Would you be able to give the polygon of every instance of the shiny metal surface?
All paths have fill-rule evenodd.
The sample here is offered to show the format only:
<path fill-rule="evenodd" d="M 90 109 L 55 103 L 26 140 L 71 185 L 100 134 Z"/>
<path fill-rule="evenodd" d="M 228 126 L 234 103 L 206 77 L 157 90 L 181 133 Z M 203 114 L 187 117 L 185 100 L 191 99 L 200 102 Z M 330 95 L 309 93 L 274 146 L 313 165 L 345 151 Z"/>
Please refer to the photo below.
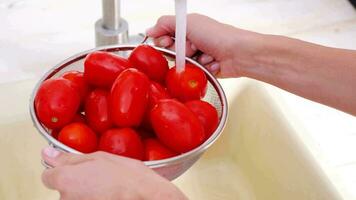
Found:
<path fill-rule="evenodd" d="M 144 162 L 145 165 L 153 169 L 160 174 L 170 180 L 174 179 L 182 174 L 194 164 L 205 151 L 208 148 L 215 142 L 220 135 L 225 125 L 227 118 L 227 100 L 224 92 L 221 86 L 215 77 L 202 66 L 198 63 L 190 58 L 186 58 L 186 61 L 198 67 L 204 71 L 208 80 L 208 89 L 204 100 L 212 104 L 218 110 L 219 118 L 219 125 L 211 137 L 198 147 L 186 153 L 167 159 L 155 161 L 148 161 Z M 40 133 L 50 144 L 59 149 L 68 152 L 79 154 L 81 153 L 61 143 L 51 136 L 51 131 L 42 125 L 37 118 L 34 106 L 34 97 L 35 97 L 39 87 L 45 80 L 53 77 L 57 77 L 69 70 L 83 70 L 83 61 L 87 54 L 94 51 L 103 51 L 112 52 L 118 54 L 127 54 L 136 47 L 132 45 L 121 45 L 117 46 L 109 46 L 97 48 L 80 53 L 66 60 L 49 70 L 37 84 L 33 91 L 30 101 L 30 113 L 34 125 Z M 155 47 L 158 50 L 164 54 L 172 65 L 175 57 L 175 53 L 169 50 Z"/>
<path fill-rule="evenodd" d="M 120 25 L 120 17 L 121 19 L 120 10 L 120 1 L 118 0 L 102 0 L 102 24 L 105 29 L 114 30 L 115 30 L 119 29 Z"/>
<path fill-rule="evenodd" d="M 129 43 L 128 28 L 128 24 L 126 20 L 122 19 L 121 20 L 120 25 L 118 29 L 106 29 L 104 26 L 103 21 L 104 20 L 100 19 L 95 23 L 95 44 L 97 47 L 110 45 L 119 44 L 125 44 Z"/>
<path fill-rule="evenodd" d="M 127 21 L 121 18 L 120 11 L 120 0 L 102 0 L 102 19 L 99 19 L 95 24 L 95 42 L 97 47 L 100 46 L 110 45 L 117 44 L 125 44 L 129 42 L 128 29 L 128 25 Z"/>

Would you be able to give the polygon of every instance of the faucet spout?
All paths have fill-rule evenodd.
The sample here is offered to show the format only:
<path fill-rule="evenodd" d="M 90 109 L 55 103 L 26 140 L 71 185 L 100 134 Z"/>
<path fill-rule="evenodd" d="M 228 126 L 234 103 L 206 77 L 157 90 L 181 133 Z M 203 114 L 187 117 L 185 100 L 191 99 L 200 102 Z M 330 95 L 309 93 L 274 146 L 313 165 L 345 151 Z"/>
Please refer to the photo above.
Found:
<path fill-rule="evenodd" d="M 120 26 L 120 0 L 102 0 L 102 21 L 104 28 L 113 30 L 117 30 Z"/>
<path fill-rule="evenodd" d="M 127 21 L 120 16 L 120 0 L 102 0 L 102 19 L 99 19 L 95 24 L 96 46 L 101 46 L 117 44 L 123 44 L 129 42 L 128 29 L 128 25 Z"/>

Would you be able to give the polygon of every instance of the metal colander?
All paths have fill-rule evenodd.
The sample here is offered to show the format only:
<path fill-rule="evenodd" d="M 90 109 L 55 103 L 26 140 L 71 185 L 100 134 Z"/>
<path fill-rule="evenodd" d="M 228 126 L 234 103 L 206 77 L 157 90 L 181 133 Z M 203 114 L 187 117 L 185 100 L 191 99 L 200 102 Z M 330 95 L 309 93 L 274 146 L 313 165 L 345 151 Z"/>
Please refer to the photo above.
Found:
<path fill-rule="evenodd" d="M 216 107 L 219 117 L 219 124 L 214 133 L 202 144 L 198 147 L 190 151 L 168 159 L 153 161 L 145 161 L 144 164 L 171 181 L 181 175 L 195 163 L 210 145 L 214 143 L 221 133 L 225 125 L 227 116 L 227 102 L 225 94 L 221 86 L 214 76 L 198 63 L 190 58 L 186 58 L 186 61 L 202 69 L 206 74 L 208 81 L 208 88 L 204 100 Z M 65 72 L 72 70 L 84 71 L 84 60 L 87 55 L 88 54 L 95 51 L 104 51 L 119 54 L 122 56 L 126 56 L 137 46 L 129 45 L 119 45 L 111 46 L 101 47 L 80 53 L 65 60 L 48 71 L 37 84 L 32 93 L 30 101 L 30 114 L 33 121 L 34 125 L 41 135 L 48 141 L 51 146 L 63 151 L 78 154 L 82 153 L 63 144 L 51 136 L 51 130 L 47 128 L 41 123 L 39 121 L 36 115 L 34 104 L 34 100 L 40 86 L 45 80 L 61 76 Z M 174 65 L 175 53 L 169 50 L 154 47 L 159 51 L 163 53 L 169 61 L 170 68 Z"/>

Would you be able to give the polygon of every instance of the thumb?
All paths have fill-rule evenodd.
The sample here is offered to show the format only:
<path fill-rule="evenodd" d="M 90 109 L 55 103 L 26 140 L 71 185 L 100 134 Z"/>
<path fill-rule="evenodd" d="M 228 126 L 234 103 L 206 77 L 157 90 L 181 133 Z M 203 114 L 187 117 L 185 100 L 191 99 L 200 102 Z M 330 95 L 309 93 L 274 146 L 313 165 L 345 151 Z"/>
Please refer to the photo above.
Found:
<path fill-rule="evenodd" d="M 53 167 L 61 166 L 66 165 L 73 165 L 87 161 L 92 160 L 92 159 L 84 155 L 73 154 L 64 152 L 62 152 L 50 146 L 45 148 L 42 151 L 42 159 L 49 165 Z"/>

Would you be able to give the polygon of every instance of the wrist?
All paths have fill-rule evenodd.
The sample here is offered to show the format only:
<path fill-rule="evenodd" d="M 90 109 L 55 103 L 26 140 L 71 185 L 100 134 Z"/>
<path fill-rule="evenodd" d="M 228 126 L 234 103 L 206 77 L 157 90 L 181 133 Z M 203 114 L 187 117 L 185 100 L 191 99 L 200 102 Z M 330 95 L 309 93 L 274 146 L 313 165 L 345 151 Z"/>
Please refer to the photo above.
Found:
<path fill-rule="evenodd" d="M 235 28 L 233 34 L 230 34 L 231 38 L 228 47 L 228 52 L 232 52 L 227 56 L 226 60 L 231 60 L 227 66 L 230 66 L 232 71 L 228 73 L 233 77 L 237 77 L 241 76 L 250 77 L 251 73 L 253 73 L 254 67 L 264 66 L 267 63 L 274 59 L 274 52 L 278 48 L 275 44 L 279 39 L 280 36 L 267 35 L 248 31 L 240 29 Z"/>
<path fill-rule="evenodd" d="M 274 77 L 279 76 L 283 76 L 286 70 L 290 69 L 288 66 L 294 63 L 293 59 L 298 56 L 304 49 L 299 49 L 298 40 L 288 38 L 283 36 L 271 35 L 265 35 L 261 34 L 255 39 L 254 43 L 258 43 L 257 47 L 256 44 L 251 54 L 250 61 L 247 65 L 241 65 L 241 75 L 247 77 L 267 82 L 270 82 L 267 80 L 271 75 Z"/>

